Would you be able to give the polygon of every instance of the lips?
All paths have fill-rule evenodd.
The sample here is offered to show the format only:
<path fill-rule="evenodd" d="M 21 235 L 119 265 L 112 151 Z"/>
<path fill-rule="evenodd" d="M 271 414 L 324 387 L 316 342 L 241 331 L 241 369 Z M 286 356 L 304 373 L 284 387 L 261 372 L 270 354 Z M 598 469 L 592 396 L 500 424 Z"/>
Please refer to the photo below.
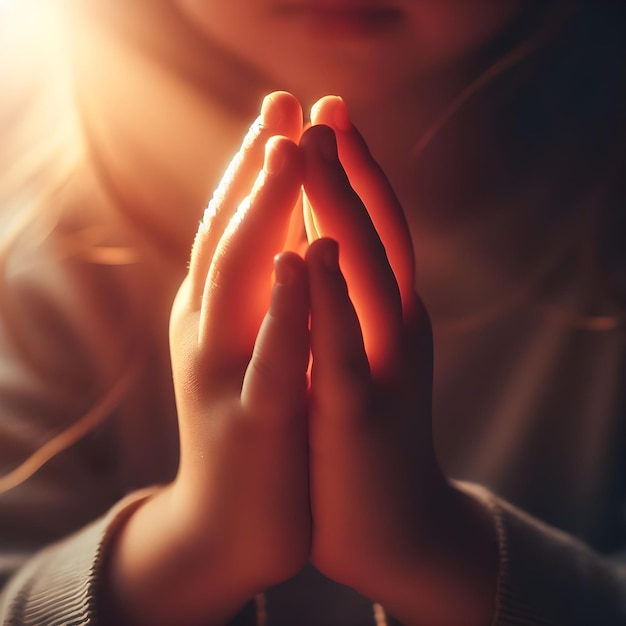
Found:
<path fill-rule="evenodd" d="M 384 5 L 367 3 L 339 2 L 324 2 L 307 1 L 303 2 L 281 5 L 278 10 L 278 14 L 284 18 L 301 21 L 312 31 L 316 34 L 353 36 L 374 34 L 385 31 L 399 22 L 402 16 L 398 9 Z"/>

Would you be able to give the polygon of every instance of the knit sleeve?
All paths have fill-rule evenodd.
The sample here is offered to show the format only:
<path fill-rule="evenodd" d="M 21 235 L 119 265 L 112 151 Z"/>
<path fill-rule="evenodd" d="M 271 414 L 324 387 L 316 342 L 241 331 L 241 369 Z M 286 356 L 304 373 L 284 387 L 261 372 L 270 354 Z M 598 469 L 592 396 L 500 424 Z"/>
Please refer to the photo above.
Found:
<path fill-rule="evenodd" d="M 64 624 L 84 624 L 110 626 L 102 617 L 102 612 L 98 602 L 98 594 L 102 579 L 101 571 L 108 541 L 138 506 L 154 491 L 148 489 L 130 495 L 118 503 L 108 514 L 72 535 L 43 549 L 30 559 L 10 580 L 0 595 L 0 622 L 12 626 L 50 626 Z"/>
<path fill-rule="evenodd" d="M 608 626 L 626 623 L 626 569 L 612 558 L 599 554 L 577 539 L 532 517 L 484 489 L 473 485 L 462 484 L 461 488 L 482 502 L 492 512 L 498 540 L 500 560 L 495 615 L 491 626 L 531 626 L 596 625 Z"/>

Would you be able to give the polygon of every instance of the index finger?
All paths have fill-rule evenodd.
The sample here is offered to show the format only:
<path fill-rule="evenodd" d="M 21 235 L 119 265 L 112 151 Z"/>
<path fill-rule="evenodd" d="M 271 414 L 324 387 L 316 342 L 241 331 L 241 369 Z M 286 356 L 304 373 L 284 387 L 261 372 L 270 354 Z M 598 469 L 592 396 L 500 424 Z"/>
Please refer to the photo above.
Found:
<path fill-rule="evenodd" d="M 260 115 L 251 126 L 243 141 L 239 150 L 230 163 L 211 199 L 203 217 L 192 252 L 190 266 L 191 300 L 196 309 L 200 309 L 204 280 L 219 242 L 233 215 L 244 198 L 248 196 L 260 170 L 263 166 L 267 141 L 272 137 L 278 135 L 285 136 L 295 142 L 299 140 L 302 127 L 302 110 L 298 101 L 294 96 L 287 92 L 278 91 L 271 93 L 264 98 Z"/>
<path fill-rule="evenodd" d="M 415 283 L 415 270 L 413 244 L 404 211 L 384 172 L 372 156 L 365 141 L 351 121 L 344 101 L 339 96 L 326 96 L 318 101 L 311 110 L 312 123 L 328 125 L 334 130 L 338 148 L 339 157 L 351 184 L 365 205 L 386 250 L 400 289 L 405 313 L 413 307 Z"/>
<path fill-rule="evenodd" d="M 297 200 L 302 180 L 302 165 L 300 152 L 293 142 L 284 137 L 275 137 L 266 145 L 266 162 L 251 194 L 241 205 L 227 227 L 218 245 L 204 286 L 198 342 L 206 349 L 207 356 L 215 369 L 223 371 L 244 366 L 248 363 L 261 322 L 268 308 L 273 258 L 281 250 L 286 234 L 292 209 Z"/>
<path fill-rule="evenodd" d="M 385 249 L 363 203 L 350 184 L 338 157 L 334 133 L 329 127 L 318 125 L 306 131 L 301 141 L 305 164 L 304 187 L 315 214 L 315 220 L 321 236 L 335 239 L 342 247 L 342 266 L 363 331 L 364 342 L 373 372 L 384 370 L 395 360 L 403 326 L 402 303 L 398 286 Z"/>

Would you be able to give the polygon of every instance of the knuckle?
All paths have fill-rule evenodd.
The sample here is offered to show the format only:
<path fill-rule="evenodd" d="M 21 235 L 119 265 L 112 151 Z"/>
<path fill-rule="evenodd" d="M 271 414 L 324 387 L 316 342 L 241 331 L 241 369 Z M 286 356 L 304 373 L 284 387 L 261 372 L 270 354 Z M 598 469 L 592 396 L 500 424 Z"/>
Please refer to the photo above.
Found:
<path fill-rule="evenodd" d="M 320 384 L 317 388 L 323 390 L 314 395 L 315 409 L 326 414 L 337 415 L 342 422 L 362 419 L 366 415 L 370 413 L 372 405 L 371 388 L 364 376 L 363 368 L 360 364 L 351 363 L 341 371 L 340 375 L 330 375 L 324 380 L 317 380 Z"/>
<path fill-rule="evenodd" d="M 250 363 L 251 375 L 256 377 L 259 382 L 263 385 L 267 385 L 270 391 L 274 391 L 278 374 L 276 365 L 272 359 L 267 354 L 257 350 L 254 355 Z"/>

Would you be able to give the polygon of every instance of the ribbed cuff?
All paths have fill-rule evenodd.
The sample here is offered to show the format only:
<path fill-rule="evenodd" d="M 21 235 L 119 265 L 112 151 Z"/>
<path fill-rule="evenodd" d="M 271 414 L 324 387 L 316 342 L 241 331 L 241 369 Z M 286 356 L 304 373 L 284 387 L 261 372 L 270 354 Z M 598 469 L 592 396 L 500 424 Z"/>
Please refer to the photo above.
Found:
<path fill-rule="evenodd" d="M 11 601 L 6 623 L 10 626 L 108 626 L 98 621 L 97 593 L 100 583 L 100 571 L 108 541 L 138 507 L 158 489 L 151 488 L 131 494 L 118 503 L 108 514 L 75 534 L 43 550 L 33 557 L 9 583 L 2 594 Z"/>
<path fill-rule="evenodd" d="M 626 623 L 626 578 L 623 570 L 615 566 L 609 558 L 604 558 L 573 537 L 534 518 L 498 498 L 483 487 L 466 484 L 458 484 L 463 490 L 483 503 L 492 513 L 499 547 L 499 569 L 493 626 L 533 626 L 596 625 L 608 626 Z"/>

